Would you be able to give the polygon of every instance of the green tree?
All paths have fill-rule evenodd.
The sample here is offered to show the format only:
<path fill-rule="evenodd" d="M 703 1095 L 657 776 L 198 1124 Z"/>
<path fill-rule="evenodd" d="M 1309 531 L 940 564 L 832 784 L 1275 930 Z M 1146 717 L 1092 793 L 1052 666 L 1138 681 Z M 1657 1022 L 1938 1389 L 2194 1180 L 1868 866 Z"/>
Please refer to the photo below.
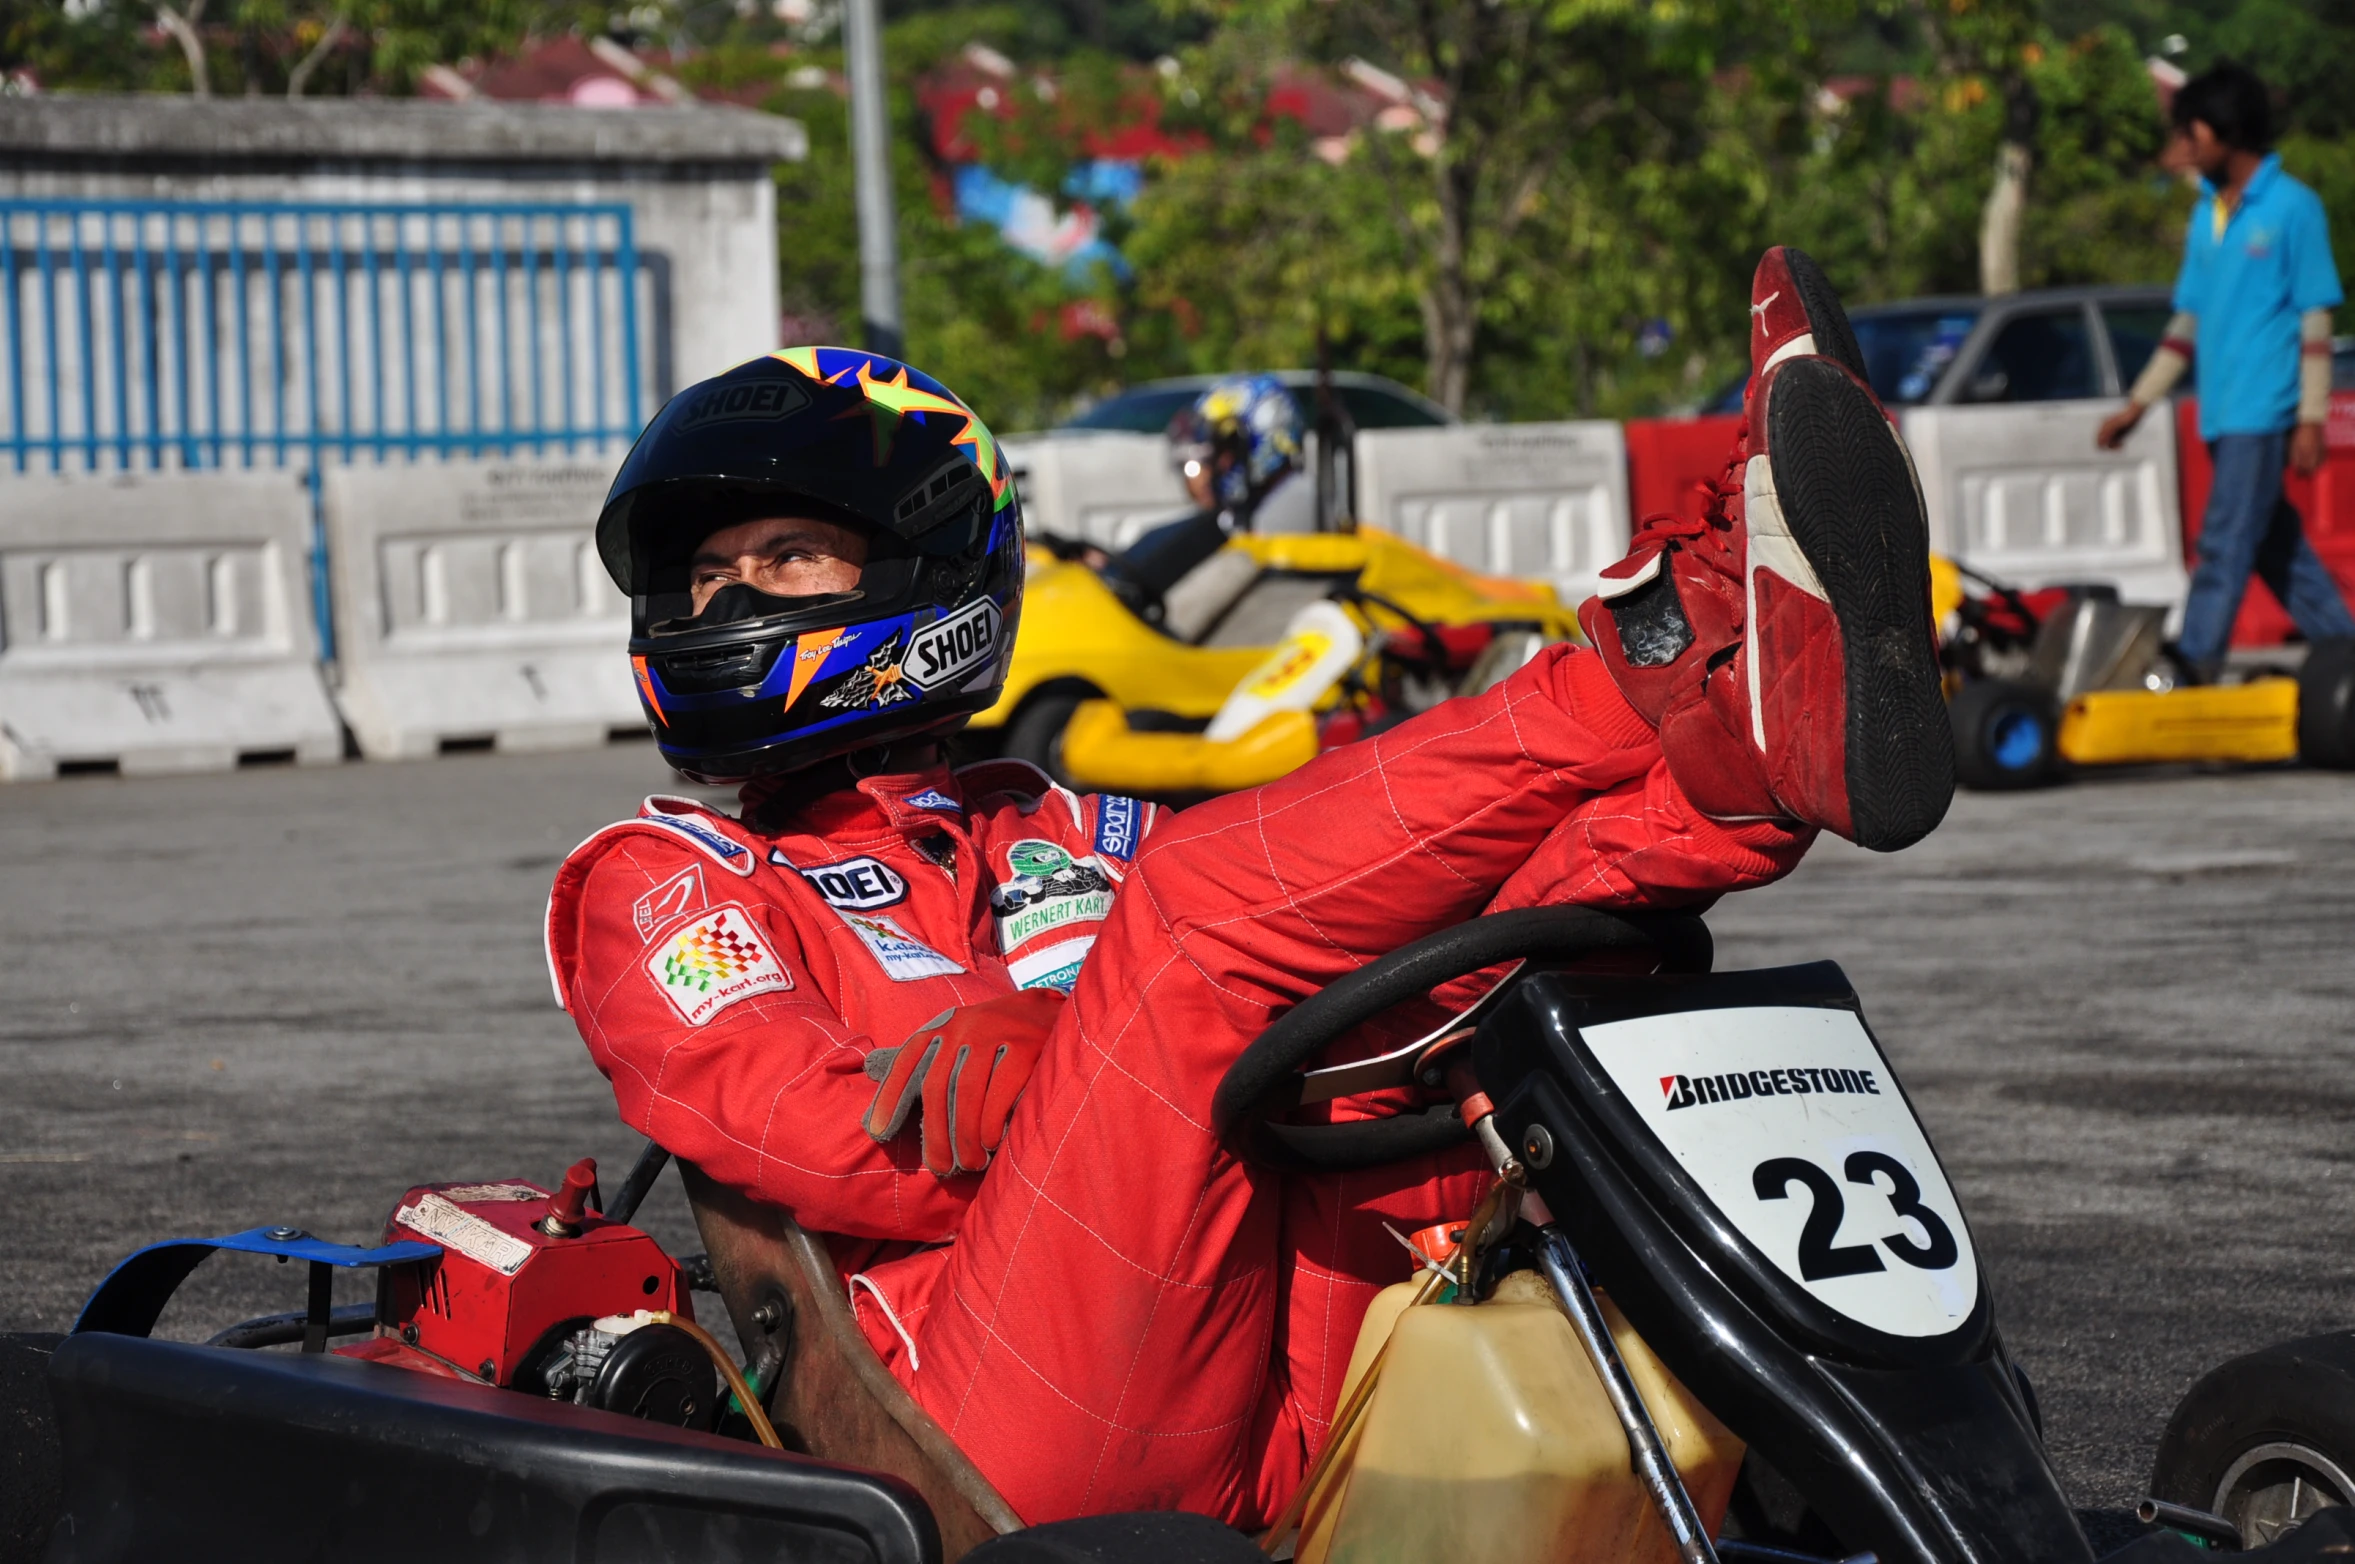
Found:
<path fill-rule="evenodd" d="M 1712 54 L 1694 43 L 1722 19 L 1714 11 L 1657 0 L 1433 0 L 1282 0 L 1266 5 L 1204 0 L 1209 13 L 1225 28 L 1262 30 L 1285 55 L 1328 67 L 1363 59 L 1403 85 L 1389 111 L 1358 127 L 1352 160 L 1365 162 L 1415 286 L 1423 336 L 1426 389 L 1445 406 L 1460 413 L 1471 402 L 1491 304 L 1525 262 L 1524 232 L 1536 218 L 1562 206 L 1575 169 L 1619 167 L 1631 144 L 1663 146 L 1679 139 L 1674 117 L 1698 98 Z"/>
<path fill-rule="evenodd" d="M 1076 401 L 1119 384 L 1126 341 L 1070 328 L 1066 307 L 1103 300 L 1104 318 L 1117 318 L 1120 291 L 1110 278 L 1071 280 L 1008 246 L 992 228 L 960 221 L 949 199 L 947 172 L 932 162 L 930 130 L 917 105 L 915 83 L 976 41 L 1000 50 L 1022 42 L 1032 24 L 1016 6 L 926 11 L 888 26 L 885 43 L 907 357 L 950 385 L 1000 431 L 1037 427 L 1061 417 Z M 806 332 L 855 343 L 858 294 L 857 240 L 845 101 L 838 91 L 840 55 L 832 46 L 803 49 L 781 62 L 753 36 L 712 50 L 683 71 L 688 80 L 718 85 L 773 84 L 761 107 L 798 118 L 810 131 L 810 156 L 777 169 L 782 305 Z M 996 149 L 1015 175 L 1038 176 L 1049 190 L 1058 186 L 1070 155 L 1044 143 L 1052 118 L 1022 119 L 1035 132 L 1025 147 Z"/>
<path fill-rule="evenodd" d="M 74 6 L 62 0 L 0 0 L 0 38 L 9 68 L 29 70 L 45 87 L 87 90 L 163 90 L 213 94 L 411 93 L 426 66 L 510 51 L 530 35 L 607 29 L 614 15 L 608 6 L 579 0 L 97 0 Z M 645 9 L 655 18 L 667 14 L 660 5 Z"/>
<path fill-rule="evenodd" d="M 1772 148 L 1763 181 L 1786 194 L 1773 203 L 1781 237 L 1809 248 L 1853 298 L 1874 299 L 1980 291 L 1986 214 L 1984 170 L 1999 160 L 2010 111 L 1988 77 L 1967 73 L 1924 81 L 1901 102 L 1888 80 L 1828 113 L 1775 104 L 1753 112 L 1749 143 Z M 2022 51 L 2029 89 L 2040 105 L 2027 160 L 2037 173 L 2020 207 L 2014 280 L 2020 286 L 2147 280 L 2171 272 L 2184 201 L 2180 187 L 2155 167 L 2166 129 L 2140 57 L 2122 29 L 2106 28 L 2063 45 L 2041 38 Z"/>

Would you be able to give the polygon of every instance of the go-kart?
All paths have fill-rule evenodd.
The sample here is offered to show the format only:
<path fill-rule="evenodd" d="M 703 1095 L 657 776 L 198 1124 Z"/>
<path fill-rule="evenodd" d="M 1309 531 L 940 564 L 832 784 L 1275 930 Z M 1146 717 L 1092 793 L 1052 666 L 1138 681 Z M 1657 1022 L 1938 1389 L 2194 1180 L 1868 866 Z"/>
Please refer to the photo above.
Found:
<path fill-rule="evenodd" d="M 1545 623 L 1435 625 L 1348 581 L 1296 612 L 1276 646 L 1240 680 L 1206 724 L 1190 732 L 1160 714 L 1134 714 L 1108 698 L 1082 701 L 1072 710 L 1053 757 L 1060 775 L 1081 788 L 1184 800 L 1260 785 L 1288 773 L 1324 750 L 1379 732 L 1454 695 L 1478 694 L 1515 670 L 1555 637 Z"/>
<path fill-rule="evenodd" d="M 1003 696 L 971 724 L 976 737 L 1065 781 L 1155 795 L 1214 793 L 1273 779 L 1335 743 L 1459 692 L 1475 669 L 1576 634 L 1575 619 L 1545 584 L 1479 576 L 1381 530 L 1363 526 L 1352 532 L 1234 534 L 1164 591 L 1133 592 L 1086 546 L 1050 538 L 1032 545 L 1022 624 Z M 1323 605 L 1347 617 L 1358 650 L 1335 669 L 1319 664 L 1317 686 L 1304 708 L 1287 688 L 1267 710 L 1310 710 L 1313 719 L 1286 720 L 1238 747 L 1235 734 L 1203 737 L 1238 691 L 1291 664 L 1303 612 Z M 1089 702 L 1108 703 L 1081 726 L 1087 742 L 1073 748 L 1072 719 Z"/>
<path fill-rule="evenodd" d="M 1485 1149 L 1498 1178 L 1358 1380 L 1327 1447 L 1347 1453 L 1390 1347 L 1432 1308 L 1459 1334 L 1494 1316 L 1555 1320 L 1563 1370 L 1622 1443 L 1566 1505 L 1561 1535 L 1483 1534 L 1482 1516 L 1531 1495 L 1488 1481 L 1430 1483 L 1325 1459 L 1267 1545 L 1277 1551 L 1300 1520 L 1305 1559 L 1756 1561 L 1909 1564 L 2087 1564 L 2093 1555 L 2044 1454 L 2032 1392 L 2006 1353 L 1966 1218 L 1848 981 L 1831 962 L 1711 975 L 1708 931 L 1696 918 L 1540 908 L 1476 919 L 1376 960 L 1289 1010 L 1242 1054 L 1216 1093 L 1211 1119 L 1229 1147 L 1263 1167 L 1362 1168 L 1470 1139 Z M 652 1147 L 609 1201 L 585 1164 L 550 1191 L 525 1180 L 423 1186 L 403 1194 L 376 1246 L 341 1246 L 283 1227 L 156 1245 L 125 1259 L 95 1291 L 68 1337 L 6 1342 L 0 1385 L 47 1392 L 7 1407 L 11 1470 L 37 1471 L 44 1436 L 62 1482 L 44 1527 L 53 1564 L 153 1558 L 533 1560 L 819 1559 L 900 1564 L 1254 1559 L 1250 1541 L 1194 1517 L 1103 1517 L 1028 1529 L 865 1345 L 820 1238 L 681 1164 L 707 1255 L 677 1262 L 628 1221 L 666 1159 Z M 216 1250 L 304 1263 L 307 1307 L 230 1327 L 202 1346 L 149 1339 L 172 1289 Z M 1422 1042 L 1375 1058 L 1334 1058 L 1333 1047 L 1372 1016 L 1499 965 L 1509 976 Z M 1667 1375 L 1738 1442 L 1739 1476 L 1698 1494 L 1668 1456 L 1658 1415 Z M 1301 1105 L 1420 1084 L 1433 1109 L 1353 1122 L 1293 1123 Z M 1632 1486 L 1647 1524 L 1615 1543 L 1578 1525 L 1609 1485 Z M 694 1289 L 716 1290 L 738 1344 L 731 1354 L 695 1319 Z M 331 1308 L 336 1267 L 377 1277 L 373 1306 Z M 2197 1555 L 2192 1543 L 2156 1534 L 2112 1557 L 2144 1564 Z M 1430 1547 L 1351 1525 L 1351 1515 L 1405 1515 Z M 2303 1559 L 2335 1526 L 2327 1516 L 2260 1557 Z M 1412 1413 L 1447 1428 L 1445 1397 Z M 1657 1370 L 1631 1372 L 1637 1338 Z M 1431 1301 L 1440 1272 L 1456 1302 Z"/>
<path fill-rule="evenodd" d="M 2258 764 L 2293 761 L 2334 769 L 2355 769 L 2355 642 L 2333 641 L 2312 645 L 2296 674 L 2260 670 L 2221 684 L 2183 683 L 2163 646 L 2164 607 L 2123 604 L 2109 586 L 2059 586 L 2024 592 L 1947 560 L 1935 559 L 1933 585 L 1955 740 L 1958 781 L 1983 791 L 2028 788 L 2059 782 L 2075 770 L 2121 765 L 2194 762 Z"/>

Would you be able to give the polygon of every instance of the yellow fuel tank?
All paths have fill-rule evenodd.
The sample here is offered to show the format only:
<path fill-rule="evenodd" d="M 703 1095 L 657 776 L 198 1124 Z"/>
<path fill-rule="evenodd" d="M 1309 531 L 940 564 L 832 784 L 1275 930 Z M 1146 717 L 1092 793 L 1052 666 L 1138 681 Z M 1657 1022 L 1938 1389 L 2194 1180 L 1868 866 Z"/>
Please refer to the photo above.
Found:
<path fill-rule="evenodd" d="M 1571 1326 L 1535 1272 L 1508 1275 L 1490 1303 L 1406 1308 L 1415 1286 L 1390 1286 L 1371 1305 L 1353 1355 L 1343 1403 L 1387 1338 L 1391 1351 L 1340 1471 L 1304 1520 L 1297 1558 L 1304 1564 L 1672 1564 L 1676 1550 L 1631 1465 L 1625 1435 Z M 1721 1524 L 1743 1456 L 1743 1445 L 1676 1381 L 1606 1298 L 1601 1303 L 1614 1338 L 1705 1523 L 1713 1534 Z"/>
<path fill-rule="evenodd" d="M 2274 762 L 2297 758 L 2298 683 L 2289 678 L 2264 678 L 2237 685 L 2191 687 L 2162 692 L 2119 690 L 2089 692 L 2073 700 L 2062 716 L 2056 748 L 2069 763 L 2082 766 L 2193 761 Z"/>

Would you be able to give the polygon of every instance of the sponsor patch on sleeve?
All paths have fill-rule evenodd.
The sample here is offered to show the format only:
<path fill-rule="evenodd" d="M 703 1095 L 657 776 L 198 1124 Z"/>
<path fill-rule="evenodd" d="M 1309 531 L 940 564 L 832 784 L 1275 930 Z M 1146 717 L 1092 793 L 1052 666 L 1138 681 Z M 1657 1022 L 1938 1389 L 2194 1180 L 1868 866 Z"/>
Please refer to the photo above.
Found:
<path fill-rule="evenodd" d="M 1097 816 L 1095 846 L 1098 853 L 1125 862 L 1132 860 L 1137 849 L 1142 823 L 1142 808 L 1135 798 L 1117 795 L 1099 795 L 1097 799 Z"/>
<path fill-rule="evenodd" d="M 694 816 L 666 813 L 650 808 L 634 823 L 659 828 L 692 843 L 731 871 L 741 876 L 749 876 L 757 862 L 752 850 Z"/>
<path fill-rule="evenodd" d="M 703 1026 L 728 1006 L 761 993 L 788 991 L 793 981 L 767 939 L 741 904 L 726 904 L 699 917 L 660 942 L 649 955 L 646 967 L 656 986 L 688 1025 Z"/>
<path fill-rule="evenodd" d="M 900 982 L 962 974 L 966 969 L 943 954 L 913 938 L 890 917 L 839 910 L 844 923 L 856 934 L 891 981 Z"/>
<path fill-rule="evenodd" d="M 674 918 L 703 908 L 706 904 L 701 864 L 690 864 L 687 868 L 649 891 L 633 905 L 633 918 L 641 938 L 650 938 L 658 927 Z"/>
<path fill-rule="evenodd" d="M 1060 941 L 1014 959 L 1008 963 L 1008 973 L 1019 989 L 1053 988 L 1069 995 L 1076 983 L 1086 956 L 1096 938 L 1092 935 Z"/>

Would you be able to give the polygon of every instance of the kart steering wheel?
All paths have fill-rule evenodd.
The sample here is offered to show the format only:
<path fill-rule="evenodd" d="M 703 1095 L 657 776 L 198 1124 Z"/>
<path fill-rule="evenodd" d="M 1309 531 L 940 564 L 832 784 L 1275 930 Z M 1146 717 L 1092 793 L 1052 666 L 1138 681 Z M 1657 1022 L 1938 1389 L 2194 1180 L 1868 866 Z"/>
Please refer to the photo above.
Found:
<path fill-rule="evenodd" d="M 1470 1137 L 1454 1107 L 1333 1125 L 1286 1125 L 1272 1118 L 1297 1102 L 1303 1067 L 1352 1028 L 1449 981 L 1513 959 L 1558 961 L 1608 950 L 1654 950 L 1664 973 L 1705 975 L 1714 950 L 1707 926 L 1693 914 L 1620 912 L 1581 907 L 1539 907 L 1479 917 L 1391 951 L 1306 998 L 1262 1032 L 1229 1068 L 1213 1098 L 1213 1127 L 1229 1149 L 1259 1165 L 1284 1169 L 1337 1171 L 1372 1167 L 1451 1147 Z"/>

